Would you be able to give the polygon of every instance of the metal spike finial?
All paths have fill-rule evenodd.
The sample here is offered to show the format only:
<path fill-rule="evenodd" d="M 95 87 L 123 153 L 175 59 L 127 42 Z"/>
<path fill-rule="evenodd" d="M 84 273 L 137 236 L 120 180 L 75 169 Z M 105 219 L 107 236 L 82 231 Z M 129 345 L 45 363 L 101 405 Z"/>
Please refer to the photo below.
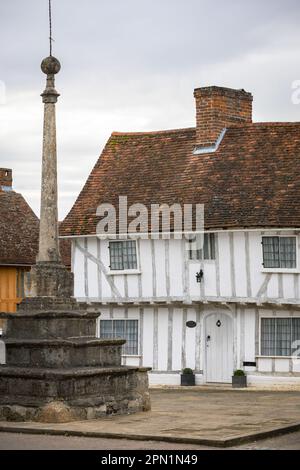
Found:
<path fill-rule="evenodd" d="M 52 35 L 52 5 L 51 0 L 49 0 L 49 28 L 50 34 L 49 38 L 50 46 L 50 56 L 52 56 L 52 44 L 53 40 Z"/>
<path fill-rule="evenodd" d="M 53 76 L 59 72 L 61 68 L 60 62 L 52 55 L 52 43 L 54 40 L 52 37 L 52 1 L 48 0 L 49 14 L 49 26 L 50 34 L 49 38 L 50 44 L 50 55 L 43 60 L 41 64 L 41 68 L 43 72 L 44 73 L 48 76 L 52 76 L 51 78 L 53 81 Z M 54 82 L 52 85 L 53 89 L 54 87 Z"/>

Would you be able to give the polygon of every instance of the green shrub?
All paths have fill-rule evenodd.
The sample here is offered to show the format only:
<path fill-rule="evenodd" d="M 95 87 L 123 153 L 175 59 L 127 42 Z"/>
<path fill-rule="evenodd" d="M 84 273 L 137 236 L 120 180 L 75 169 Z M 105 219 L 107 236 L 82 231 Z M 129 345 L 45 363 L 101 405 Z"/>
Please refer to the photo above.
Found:
<path fill-rule="evenodd" d="M 189 368 L 186 368 L 182 370 L 182 374 L 187 375 L 189 375 L 194 374 L 193 370 Z"/>
<path fill-rule="evenodd" d="M 234 376 L 245 376 L 245 374 L 243 370 L 235 370 L 234 372 Z"/>

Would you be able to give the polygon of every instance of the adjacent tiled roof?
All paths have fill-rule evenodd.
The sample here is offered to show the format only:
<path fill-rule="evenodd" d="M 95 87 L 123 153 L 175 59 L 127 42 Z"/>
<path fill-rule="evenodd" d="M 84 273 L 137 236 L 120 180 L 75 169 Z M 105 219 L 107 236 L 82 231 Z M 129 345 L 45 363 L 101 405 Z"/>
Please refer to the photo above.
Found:
<path fill-rule="evenodd" d="M 65 266 L 70 268 L 71 266 L 71 241 L 67 239 L 60 239 L 59 242 L 60 252 L 62 260 Z"/>
<path fill-rule="evenodd" d="M 38 250 L 39 220 L 21 194 L 11 191 L 0 191 L 0 265 L 30 266 L 35 263 Z M 68 267 L 70 264 L 70 243 L 65 240 L 61 242 L 61 250 L 64 262 Z"/>
<path fill-rule="evenodd" d="M 39 220 L 29 206 L 21 194 L 11 191 L 8 192 L 0 191 L 0 212 L 1 216 L 0 221 L 0 264 L 27 265 L 34 264 L 38 245 L 38 240 Z"/>
<path fill-rule="evenodd" d="M 119 195 L 128 196 L 128 203 L 143 203 L 149 207 L 153 203 L 194 203 L 205 203 L 205 225 L 207 229 L 255 227 L 300 227 L 300 123 L 258 123 L 229 127 L 217 152 L 194 156 L 193 151 L 196 145 L 194 128 L 150 133 L 113 133 L 73 207 L 61 226 L 61 236 L 94 234 L 98 220 L 96 216 L 96 207 L 101 203 L 110 203 L 117 206 Z"/>

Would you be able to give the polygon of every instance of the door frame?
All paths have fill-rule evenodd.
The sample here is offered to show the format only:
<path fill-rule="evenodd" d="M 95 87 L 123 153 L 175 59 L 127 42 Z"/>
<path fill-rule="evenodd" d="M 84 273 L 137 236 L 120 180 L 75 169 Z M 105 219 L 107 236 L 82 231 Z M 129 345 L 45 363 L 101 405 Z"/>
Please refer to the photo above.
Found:
<path fill-rule="evenodd" d="M 237 369 L 236 368 L 236 346 L 237 348 L 236 341 L 236 320 L 235 316 L 231 310 L 229 310 L 214 308 L 204 313 L 202 317 L 202 344 L 201 353 L 202 359 L 203 381 L 204 383 L 208 383 L 207 380 L 207 357 L 206 336 L 207 338 L 206 329 L 206 319 L 210 316 L 216 314 L 222 314 L 226 315 L 231 319 L 232 323 L 232 327 L 233 349 L 233 370 Z M 215 382 L 218 383 L 220 382 Z"/>

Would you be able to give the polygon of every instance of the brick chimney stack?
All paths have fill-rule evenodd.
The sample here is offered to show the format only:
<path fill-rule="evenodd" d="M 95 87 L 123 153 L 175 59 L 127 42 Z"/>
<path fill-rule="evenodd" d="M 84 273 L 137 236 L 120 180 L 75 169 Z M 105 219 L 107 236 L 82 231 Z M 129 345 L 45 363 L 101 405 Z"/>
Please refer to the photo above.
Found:
<path fill-rule="evenodd" d="M 12 188 L 12 169 L 0 168 L 0 189 L 3 190 L 11 190 Z"/>
<path fill-rule="evenodd" d="M 252 123 L 252 107 L 253 95 L 243 90 L 238 90 L 222 87 L 212 86 L 200 88 L 194 90 L 194 96 L 196 100 L 196 144 L 200 147 L 209 147 L 214 145 L 219 137 L 223 129 L 227 127 L 243 123 Z"/>

